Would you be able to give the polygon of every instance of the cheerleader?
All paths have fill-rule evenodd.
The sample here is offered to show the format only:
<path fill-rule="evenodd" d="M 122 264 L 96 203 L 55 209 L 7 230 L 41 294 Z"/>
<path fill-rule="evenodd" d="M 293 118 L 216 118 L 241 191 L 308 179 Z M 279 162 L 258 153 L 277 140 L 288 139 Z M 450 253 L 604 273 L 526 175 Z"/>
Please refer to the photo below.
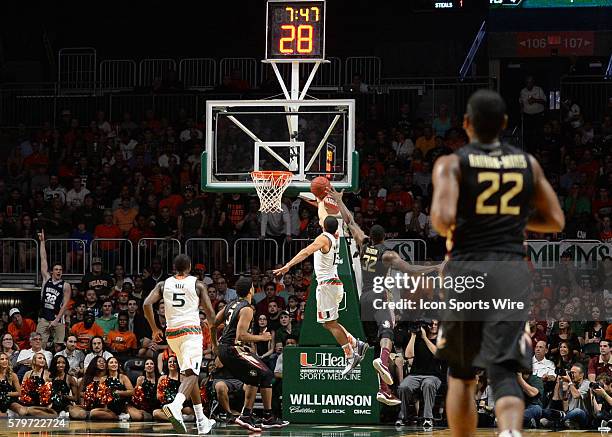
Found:
<path fill-rule="evenodd" d="M 49 397 L 48 401 L 50 408 L 61 416 L 67 415 L 68 410 L 77 400 L 78 390 L 77 381 L 73 376 L 69 375 L 70 367 L 68 360 L 64 356 L 56 355 L 52 360 L 49 371 L 51 381 L 47 382 Z M 46 404 L 46 403 L 41 398 L 41 403 Z"/>
<path fill-rule="evenodd" d="M 138 377 L 132 398 L 133 407 L 129 411 L 132 421 L 150 421 L 154 410 L 159 407 L 159 403 L 157 399 L 157 386 L 159 378 L 159 374 L 152 358 L 148 358 L 145 362 L 143 375 Z"/>
<path fill-rule="evenodd" d="M 77 390 L 79 394 L 78 401 L 78 405 L 69 406 L 69 414 L 71 419 L 80 420 L 89 419 L 92 410 L 103 406 L 98 396 L 100 381 L 106 376 L 107 368 L 106 360 L 99 356 L 92 359 L 89 364 L 82 379 L 80 379 Z"/>
<path fill-rule="evenodd" d="M 32 358 L 32 369 L 25 373 L 21 387 L 19 399 L 19 404 L 27 407 L 26 412 L 27 415 L 34 415 L 44 417 L 54 417 L 58 415 L 52 408 L 44 407 L 41 401 L 41 394 L 43 394 L 43 402 L 48 403 L 44 396 L 45 390 L 45 383 L 50 380 L 45 355 L 41 352 L 36 352 Z M 17 414 L 24 415 L 22 410 Z"/>
<path fill-rule="evenodd" d="M 132 397 L 134 390 L 131 382 L 127 376 L 121 371 L 118 359 L 114 357 L 110 357 L 106 362 L 106 375 L 101 378 L 98 393 L 98 398 L 102 407 L 92 409 L 90 415 L 91 420 L 119 420 L 123 421 L 131 419 L 128 410 L 128 400 Z"/>
<path fill-rule="evenodd" d="M 180 385 L 180 370 L 178 364 L 177 356 L 171 355 L 167 361 L 164 370 L 164 374 L 160 377 L 157 388 L 157 398 L 160 404 L 164 405 L 172 402 L 178 392 L 178 389 Z M 166 414 L 160 409 L 153 410 L 153 418 L 157 420 L 168 421 Z M 193 415 L 195 411 L 190 407 L 184 407 L 182 410 L 183 415 Z"/>

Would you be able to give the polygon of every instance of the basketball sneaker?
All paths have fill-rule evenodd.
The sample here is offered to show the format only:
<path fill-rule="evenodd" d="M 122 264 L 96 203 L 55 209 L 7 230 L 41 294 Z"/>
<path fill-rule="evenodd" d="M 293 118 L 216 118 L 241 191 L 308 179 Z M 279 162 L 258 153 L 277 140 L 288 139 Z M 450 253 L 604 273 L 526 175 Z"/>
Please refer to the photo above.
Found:
<path fill-rule="evenodd" d="M 263 430 L 262 429 L 261 425 L 257 424 L 252 416 L 246 416 L 242 415 L 237 418 L 236 417 L 235 423 L 244 428 L 252 432 L 260 432 Z"/>
<path fill-rule="evenodd" d="M 383 381 L 388 385 L 392 385 L 393 383 L 393 378 L 387 366 L 384 365 L 381 358 L 376 358 L 373 362 L 373 366 L 380 376 Z"/>
<path fill-rule="evenodd" d="M 386 405 L 393 406 L 399 405 L 401 404 L 401 400 L 397 398 L 394 394 L 387 390 L 387 391 L 380 389 L 377 394 L 376 399 L 380 402 Z"/>
<path fill-rule="evenodd" d="M 183 420 L 182 411 L 182 406 L 172 403 L 170 403 L 163 406 L 162 410 L 165 414 L 173 426 L 176 432 L 181 434 L 186 433 L 186 428 L 185 424 Z"/>
<path fill-rule="evenodd" d="M 282 428 L 286 426 L 291 422 L 283 420 L 282 420 L 274 416 L 270 416 L 269 418 L 265 419 L 261 422 L 261 426 L 263 429 Z"/>
<path fill-rule="evenodd" d="M 200 421 L 196 421 L 197 430 L 199 435 L 204 435 L 209 433 L 216 423 L 215 420 L 211 419 L 204 418 L 204 419 Z"/>
<path fill-rule="evenodd" d="M 344 369 L 342 371 L 340 375 L 345 376 L 351 372 L 359 363 L 362 359 L 362 358 L 358 353 L 354 352 L 352 356 L 347 358 L 346 361 L 346 365 Z"/>
<path fill-rule="evenodd" d="M 365 356 L 370 347 L 370 345 L 366 342 L 362 341 L 358 339 L 357 342 L 357 352 L 359 356 L 360 356 L 362 360 Z"/>

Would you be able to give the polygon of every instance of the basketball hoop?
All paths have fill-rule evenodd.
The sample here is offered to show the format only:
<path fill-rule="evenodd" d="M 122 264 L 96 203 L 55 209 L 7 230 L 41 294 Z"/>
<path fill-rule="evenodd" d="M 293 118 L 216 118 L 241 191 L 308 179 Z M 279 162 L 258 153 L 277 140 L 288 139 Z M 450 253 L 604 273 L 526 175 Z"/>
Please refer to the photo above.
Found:
<path fill-rule="evenodd" d="M 282 212 L 281 205 L 282 195 L 288 186 L 293 177 L 293 173 L 286 171 L 254 171 L 250 173 L 260 201 L 260 211 L 266 213 Z"/>

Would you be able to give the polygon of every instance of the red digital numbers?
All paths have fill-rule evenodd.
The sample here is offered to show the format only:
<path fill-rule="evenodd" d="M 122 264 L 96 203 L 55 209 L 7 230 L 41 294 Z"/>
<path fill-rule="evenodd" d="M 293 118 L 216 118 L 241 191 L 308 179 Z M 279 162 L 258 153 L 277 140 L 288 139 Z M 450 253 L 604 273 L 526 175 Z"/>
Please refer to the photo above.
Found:
<path fill-rule="evenodd" d="M 290 24 L 285 24 L 281 26 L 281 33 L 282 37 L 279 40 L 279 49 L 282 54 L 292 54 L 296 53 L 305 54 L 310 54 L 313 50 L 313 25 L 301 25 L 297 26 Z"/>

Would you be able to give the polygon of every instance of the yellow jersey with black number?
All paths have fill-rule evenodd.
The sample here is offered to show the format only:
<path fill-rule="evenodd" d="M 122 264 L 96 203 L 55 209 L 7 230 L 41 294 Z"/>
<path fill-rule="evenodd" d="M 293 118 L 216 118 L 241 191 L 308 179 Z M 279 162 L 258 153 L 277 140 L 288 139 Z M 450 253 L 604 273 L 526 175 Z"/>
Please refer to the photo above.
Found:
<path fill-rule="evenodd" d="M 454 153 L 459 157 L 460 167 L 459 195 L 456 221 L 449 247 L 451 256 L 460 254 L 486 251 L 524 254 L 525 227 L 532 210 L 534 188 L 532 168 L 527 154 L 512 146 L 498 143 L 490 145 L 471 143 Z"/>

